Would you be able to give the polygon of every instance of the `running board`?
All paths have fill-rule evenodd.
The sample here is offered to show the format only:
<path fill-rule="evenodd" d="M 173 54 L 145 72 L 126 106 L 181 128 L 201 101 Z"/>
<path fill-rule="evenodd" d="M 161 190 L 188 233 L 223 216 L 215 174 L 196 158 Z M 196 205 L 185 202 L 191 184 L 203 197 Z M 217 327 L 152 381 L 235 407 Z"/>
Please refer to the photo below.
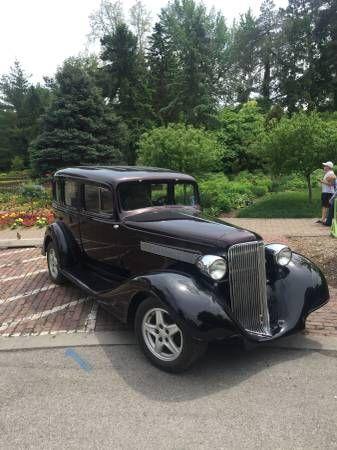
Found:
<path fill-rule="evenodd" d="M 96 273 L 91 269 L 79 265 L 67 269 L 63 269 L 61 272 L 67 279 L 91 296 L 97 297 L 116 288 L 121 284 L 121 280 L 114 280 L 108 279 Z"/>

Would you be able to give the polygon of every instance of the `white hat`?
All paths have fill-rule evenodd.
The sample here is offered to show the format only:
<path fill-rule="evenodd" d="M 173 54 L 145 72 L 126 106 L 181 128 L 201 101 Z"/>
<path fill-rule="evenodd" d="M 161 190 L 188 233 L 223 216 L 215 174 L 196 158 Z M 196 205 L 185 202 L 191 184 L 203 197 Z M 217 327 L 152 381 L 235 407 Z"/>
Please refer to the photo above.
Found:
<path fill-rule="evenodd" d="M 327 166 L 331 169 L 332 169 L 334 165 L 331 161 L 326 161 L 328 162 L 322 163 L 323 166 Z"/>

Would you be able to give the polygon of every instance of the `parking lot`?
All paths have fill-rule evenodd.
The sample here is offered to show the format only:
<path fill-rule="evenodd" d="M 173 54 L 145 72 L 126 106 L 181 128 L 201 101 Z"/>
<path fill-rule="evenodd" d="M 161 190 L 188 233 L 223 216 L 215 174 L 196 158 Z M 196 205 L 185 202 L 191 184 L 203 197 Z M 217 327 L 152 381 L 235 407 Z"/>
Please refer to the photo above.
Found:
<path fill-rule="evenodd" d="M 61 286 L 53 284 L 49 278 L 45 257 L 42 257 L 40 248 L 25 248 L 21 249 L 9 249 L 0 251 L 0 335 L 7 336 L 31 335 L 101 331 L 123 329 L 124 327 L 110 315 L 98 307 L 97 303 L 75 287 L 68 284 Z M 337 299 L 336 290 L 332 290 L 329 304 L 312 314 L 307 322 L 307 332 L 314 334 L 337 336 Z"/>

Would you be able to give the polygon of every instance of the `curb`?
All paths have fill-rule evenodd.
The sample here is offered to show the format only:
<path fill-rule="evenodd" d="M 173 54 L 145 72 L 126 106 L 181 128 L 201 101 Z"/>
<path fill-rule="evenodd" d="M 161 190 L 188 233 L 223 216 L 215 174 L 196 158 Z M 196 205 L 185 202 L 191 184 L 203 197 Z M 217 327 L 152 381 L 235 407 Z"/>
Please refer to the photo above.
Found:
<path fill-rule="evenodd" d="M 42 243 L 43 241 L 39 238 L 31 238 L 27 239 L 8 239 L 0 240 L 0 249 L 14 248 L 23 247 L 42 247 Z"/>
<path fill-rule="evenodd" d="M 84 332 L 49 334 L 36 336 L 0 337 L 0 351 L 32 350 L 54 348 L 75 347 L 98 346 L 131 345 L 136 345 L 134 332 L 125 330 L 127 331 L 114 331 L 90 333 Z M 273 342 L 261 344 L 266 347 L 287 349 L 302 350 L 331 351 L 337 351 L 337 337 L 332 337 L 313 335 L 296 334 L 292 336 L 286 337 Z"/>

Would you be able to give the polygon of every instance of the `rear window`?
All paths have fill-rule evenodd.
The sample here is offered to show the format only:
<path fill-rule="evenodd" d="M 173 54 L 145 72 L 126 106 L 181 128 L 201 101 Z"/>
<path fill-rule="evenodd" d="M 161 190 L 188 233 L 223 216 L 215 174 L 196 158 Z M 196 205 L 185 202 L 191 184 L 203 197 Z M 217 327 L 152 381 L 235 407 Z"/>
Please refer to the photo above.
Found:
<path fill-rule="evenodd" d="M 78 207 L 79 205 L 80 196 L 79 189 L 80 187 L 78 183 L 74 181 L 67 180 L 65 181 L 64 190 L 64 196 L 65 204 L 68 206 L 74 207 Z"/>
<path fill-rule="evenodd" d="M 63 180 L 62 180 L 58 178 L 53 181 L 52 186 L 53 200 L 54 200 L 58 203 L 63 203 Z"/>

